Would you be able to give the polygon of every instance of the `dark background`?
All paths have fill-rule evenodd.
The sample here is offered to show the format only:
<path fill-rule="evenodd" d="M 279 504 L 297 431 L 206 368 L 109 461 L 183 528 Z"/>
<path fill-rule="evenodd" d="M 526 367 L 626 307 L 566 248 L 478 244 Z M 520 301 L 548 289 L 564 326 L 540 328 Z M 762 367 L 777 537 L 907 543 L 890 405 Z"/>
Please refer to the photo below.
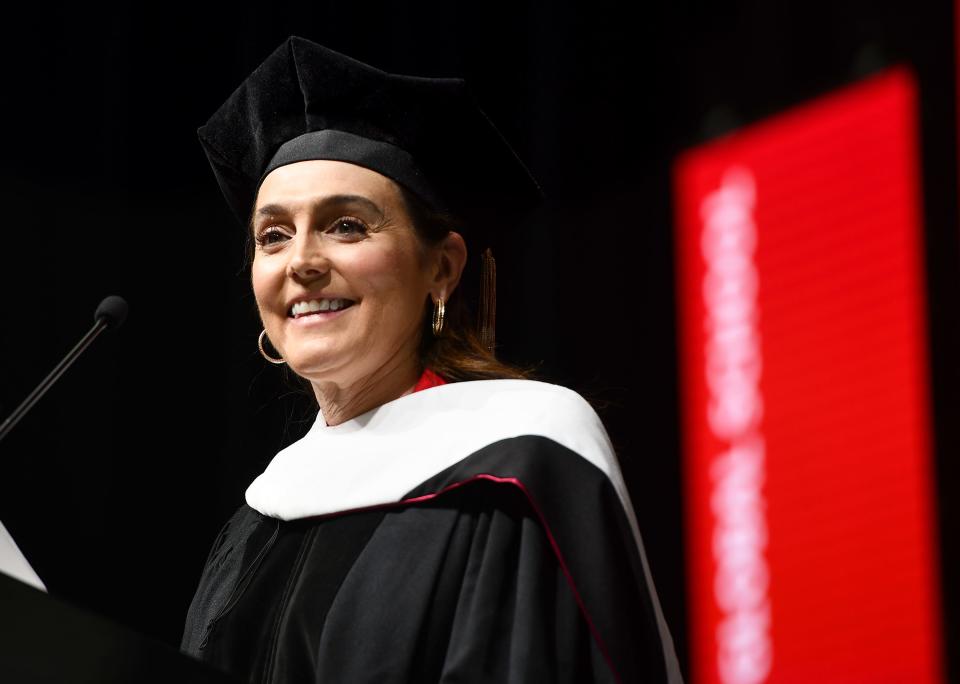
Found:
<path fill-rule="evenodd" d="M 623 8 L 601 3 L 397 3 L 377 9 L 367 3 L 278 3 L 178 11 L 156 3 L 113 8 L 25 6 L 0 43 L 4 134 L 0 148 L 2 331 L 0 338 L 0 416 L 6 416 L 88 329 L 100 298 L 119 293 L 131 304 L 125 327 L 99 340 L 0 446 L 0 515 L 52 593 L 175 645 L 209 545 L 251 481 L 279 449 L 303 434 L 312 418 L 311 405 L 257 351 L 258 320 L 242 258 L 241 231 L 222 200 L 197 140 L 195 131 L 255 66 L 290 34 L 304 36 L 390 72 L 465 77 L 479 101 L 541 182 L 548 203 L 498 250 L 498 340 L 502 359 L 538 366 L 540 378 L 573 387 L 597 402 L 623 465 L 663 606 L 685 669 L 687 650 L 672 253 L 671 161 L 683 149 L 899 62 L 914 66 L 920 85 L 940 523 L 949 650 L 957 651 L 957 555 L 960 374 L 955 351 L 960 349 L 953 15 L 950 2 L 678 1 Z"/>

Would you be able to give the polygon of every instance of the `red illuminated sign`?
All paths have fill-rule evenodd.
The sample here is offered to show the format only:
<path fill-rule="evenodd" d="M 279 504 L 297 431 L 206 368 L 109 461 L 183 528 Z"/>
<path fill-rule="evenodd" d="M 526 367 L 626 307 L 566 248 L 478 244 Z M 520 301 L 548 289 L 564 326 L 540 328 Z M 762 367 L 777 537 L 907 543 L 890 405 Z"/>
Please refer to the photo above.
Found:
<path fill-rule="evenodd" d="M 898 681 L 939 682 L 943 679 L 935 538 L 915 85 L 909 72 L 899 68 L 686 153 L 676 164 L 677 252 L 693 679 L 698 683 Z"/>

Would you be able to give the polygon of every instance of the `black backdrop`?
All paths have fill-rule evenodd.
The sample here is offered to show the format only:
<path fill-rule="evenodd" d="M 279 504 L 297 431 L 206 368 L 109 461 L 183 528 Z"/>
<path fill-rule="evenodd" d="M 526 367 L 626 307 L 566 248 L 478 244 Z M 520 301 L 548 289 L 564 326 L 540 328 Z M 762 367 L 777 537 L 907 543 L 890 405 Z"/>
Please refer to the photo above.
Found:
<path fill-rule="evenodd" d="M 208 545 L 251 481 L 278 449 L 303 434 L 311 417 L 309 401 L 257 354 L 258 321 L 242 259 L 242 240 L 207 167 L 194 132 L 249 72 L 288 35 L 299 34 L 391 72 L 465 77 L 481 103 L 541 181 L 549 202 L 498 250 L 500 355 L 511 361 L 539 364 L 541 378 L 571 386 L 597 401 L 623 464 L 658 587 L 683 663 L 687 655 L 672 252 L 670 162 L 680 150 L 849 82 L 889 63 L 912 63 L 920 78 L 941 522 L 945 578 L 956 576 L 956 494 L 960 384 L 956 352 L 960 347 L 952 18 L 950 2 L 793 2 L 677 0 L 627 9 L 601 3 L 397 3 L 376 9 L 367 3 L 322 2 L 183 9 L 138 3 L 118 8 L 20 6 L 21 20 L 8 22 L 0 45 L 3 92 L 0 191 L 3 221 L 0 415 L 7 415 L 89 326 L 99 300 L 118 293 L 130 302 L 129 320 L 117 334 L 99 340 L 0 447 L 0 515 L 53 593 L 176 645 Z M 945 582 L 948 624 L 956 626 L 957 591 Z"/>

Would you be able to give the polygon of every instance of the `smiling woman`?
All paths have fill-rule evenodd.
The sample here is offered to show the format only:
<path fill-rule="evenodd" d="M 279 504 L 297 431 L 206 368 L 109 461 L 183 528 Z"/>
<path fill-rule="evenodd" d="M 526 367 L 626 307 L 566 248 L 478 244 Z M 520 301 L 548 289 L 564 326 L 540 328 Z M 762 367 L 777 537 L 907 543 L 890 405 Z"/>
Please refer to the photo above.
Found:
<path fill-rule="evenodd" d="M 570 389 L 529 379 L 501 362 L 469 322 L 458 286 L 468 258 L 467 238 L 492 230 L 466 217 L 488 208 L 504 214 L 535 206 L 541 192 L 528 171 L 468 95 L 461 80 L 390 75 L 300 38 L 291 38 L 253 72 L 200 131 L 201 141 L 229 204 L 247 225 L 252 285 L 264 332 L 282 363 L 311 384 L 319 409 L 308 435 L 276 454 L 212 546 L 187 616 L 181 649 L 249 681 L 414 682 L 586 682 L 681 681 L 672 642 L 659 605 L 630 500 L 604 426 L 588 403 Z M 491 298 L 480 309 L 492 312 Z"/>
<path fill-rule="evenodd" d="M 350 163 L 330 160 L 308 160 L 280 167 L 267 175 L 259 190 L 252 225 L 256 249 L 252 265 L 252 280 L 255 297 L 268 336 L 294 372 L 311 382 L 326 424 L 334 425 L 399 396 L 414 386 L 423 369 L 418 353 L 425 300 L 446 300 L 457 285 L 467 257 L 463 237 L 451 231 L 440 245 L 424 247 L 405 209 L 403 199 L 395 183 L 379 173 Z"/>

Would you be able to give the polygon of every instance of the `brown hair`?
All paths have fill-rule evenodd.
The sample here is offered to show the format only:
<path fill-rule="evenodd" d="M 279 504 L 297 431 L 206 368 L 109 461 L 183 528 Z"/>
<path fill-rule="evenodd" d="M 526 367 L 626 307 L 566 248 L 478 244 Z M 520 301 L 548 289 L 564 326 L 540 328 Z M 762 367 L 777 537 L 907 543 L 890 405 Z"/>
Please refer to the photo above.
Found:
<path fill-rule="evenodd" d="M 532 377 L 532 370 L 512 365 L 499 360 L 482 344 L 461 286 L 455 290 L 446 303 L 444 326 L 440 336 L 434 336 L 432 328 L 432 303 L 425 304 L 419 352 L 421 366 L 429 368 L 449 382 L 489 379 L 528 379 Z M 433 209 L 411 191 L 398 184 L 409 216 L 419 239 L 427 246 L 437 245 L 452 231 L 460 228 L 461 222 L 453 215 Z"/>

